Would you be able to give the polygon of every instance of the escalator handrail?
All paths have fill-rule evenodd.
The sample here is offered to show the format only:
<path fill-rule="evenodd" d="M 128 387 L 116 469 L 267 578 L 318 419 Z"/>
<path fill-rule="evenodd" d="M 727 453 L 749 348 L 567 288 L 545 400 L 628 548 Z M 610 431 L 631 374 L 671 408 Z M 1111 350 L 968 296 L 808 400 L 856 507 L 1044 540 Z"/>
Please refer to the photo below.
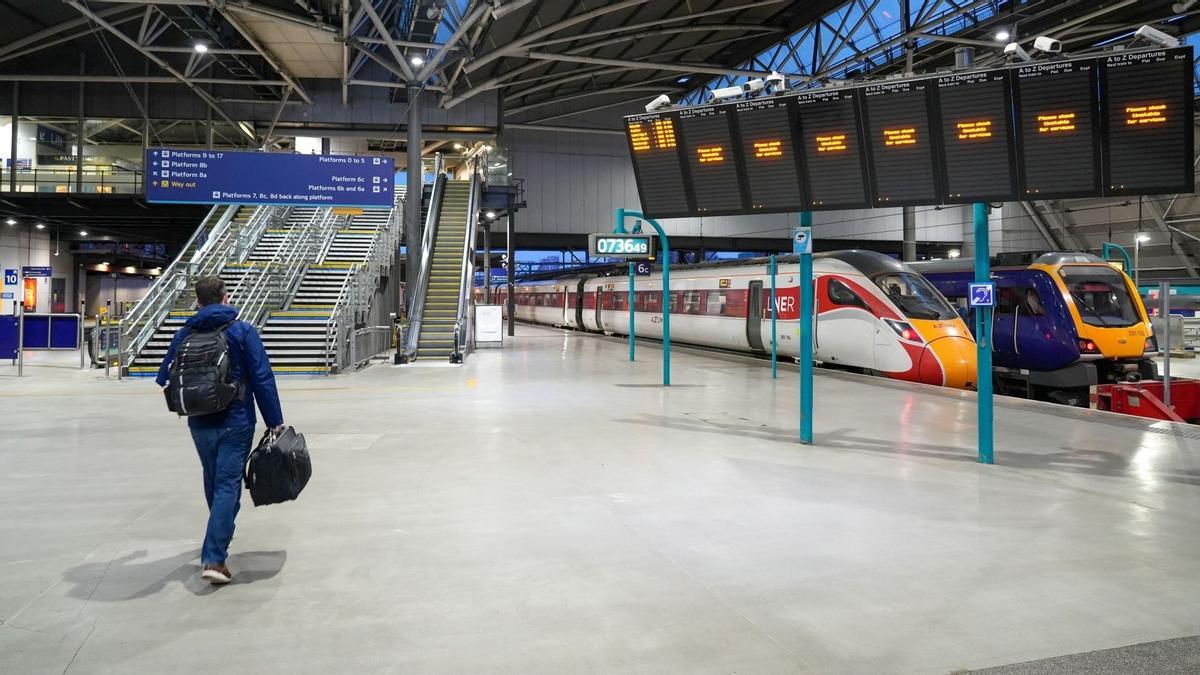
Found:
<path fill-rule="evenodd" d="M 456 312 L 453 355 L 456 359 L 462 356 L 467 342 L 469 329 L 468 314 L 470 296 L 474 283 L 474 267 L 477 227 L 477 211 L 480 203 L 481 179 L 478 160 L 472 160 L 471 180 L 469 189 L 462 259 L 462 267 L 460 271 L 460 290 Z"/>
<path fill-rule="evenodd" d="M 410 297 L 409 326 L 404 347 L 404 355 L 410 360 L 415 356 L 418 348 L 421 328 L 421 317 L 424 308 L 432 264 L 434 243 L 448 176 L 443 171 L 443 157 L 439 152 L 435 159 L 435 180 L 432 191 L 422 239 L 420 267 L 416 284 Z"/>

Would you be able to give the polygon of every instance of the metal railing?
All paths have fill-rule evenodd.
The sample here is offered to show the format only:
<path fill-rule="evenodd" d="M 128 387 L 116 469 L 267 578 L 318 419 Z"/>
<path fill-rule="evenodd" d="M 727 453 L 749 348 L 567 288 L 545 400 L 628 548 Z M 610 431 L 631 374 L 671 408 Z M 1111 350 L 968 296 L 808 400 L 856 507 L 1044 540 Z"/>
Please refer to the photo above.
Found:
<path fill-rule="evenodd" d="M 230 294 L 230 303 L 240 308 L 240 319 L 250 323 L 256 328 L 261 328 L 274 305 L 280 305 L 294 293 L 320 246 L 336 231 L 338 218 L 327 208 L 316 209 L 306 223 L 292 226 L 271 258 L 266 261 L 256 261 L 248 267 L 237 285 Z"/>
<path fill-rule="evenodd" d="M 357 355 L 362 355 L 369 345 L 360 344 L 358 334 L 362 329 L 355 328 L 367 320 L 371 299 L 385 270 L 389 270 L 395 259 L 402 234 L 404 200 L 397 200 L 384 226 L 372 241 L 363 263 L 357 265 L 340 291 L 326 331 L 326 375 L 358 367 Z M 365 354 L 366 359 L 390 347 L 390 327 L 386 327 L 389 340 L 377 350 Z"/>
<path fill-rule="evenodd" d="M 411 304 L 409 311 L 409 323 L 402 352 L 403 360 L 411 360 L 417 352 L 421 330 L 422 316 L 427 293 L 432 264 L 434 243 L 447 177 L 444 173 L 444 162 L 442 154 L 438 153 L 435 158 L 435 180 L 432 191 L 422 241 L 420 267 L 415 286 L 410 291 Z"/>
<path fill-rule="evenodd" d="M 218 205 L 213 207 L 182 249 L 180 253 L 156 280 L 147 293 L 122 320 L 121 330 L 124 353 L 133 356 L 145 346 L 169 311 L 174 308 L 198 271 L 200 261 L 219 258 L 225 253 L 229 239 L 227 235 L 238 206 Z M 126 357 L 125 362 L 132 360 Z"/>
<path fill-rule="evenodd" d="M 451 361 L 461 363 L 469 350 L 473 347 L 473 322 L 474 316 L 472 311 L 476 242 L 478 228 L 477 215 L 482 197 L 483 173 L 478 158 L 473 160 L 466 218 L 462 266 L 460 273 L 460 290 L 456 313 Z"/>
<path fill-rule="evenodd" d="M 16 192 L 32 193 L 85 194 L 140 194 L 144 192 L 144 177 L 142 171 L 119 169 L 97 169 L 86 166 L 83 173 L 82 190 L 77 190 L 75 167 L 58 166 L 54 167 L 27 169 L 16 169 Z M 10 170 L 5 166 L 0 183 L 0 192 L 10 192 Z"/>

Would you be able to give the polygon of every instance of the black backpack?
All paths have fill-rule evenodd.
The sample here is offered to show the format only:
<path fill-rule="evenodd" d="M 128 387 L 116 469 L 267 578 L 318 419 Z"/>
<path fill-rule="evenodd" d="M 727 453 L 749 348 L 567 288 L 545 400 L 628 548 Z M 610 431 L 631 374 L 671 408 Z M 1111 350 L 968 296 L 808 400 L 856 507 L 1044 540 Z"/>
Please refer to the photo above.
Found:
<path fill-rule="evenodd" d="M 265 432 L 258 445 L 248 456 L 244 472 L 244 481 L 255 506 L 275 504 L 296 499 L 310 480 L 312 472 L 311 460 L 303 434 L 296 432 L 293 427 L 287 426 L 277 435 L 271 428 Z"/>
<path fill-rule="evenodd" d="M 208 415 L 224 411 L 235 401 L 242 397 L 241 383 L 231 380 L 228 342 L 226 329 L 235 322 L 231 321 L 215 329 L 203 331 L 191 329 L 178 346 L 170 366 L 168 385 L 165 392 L 169 410 L 181 416 L 193 416 Z"/>

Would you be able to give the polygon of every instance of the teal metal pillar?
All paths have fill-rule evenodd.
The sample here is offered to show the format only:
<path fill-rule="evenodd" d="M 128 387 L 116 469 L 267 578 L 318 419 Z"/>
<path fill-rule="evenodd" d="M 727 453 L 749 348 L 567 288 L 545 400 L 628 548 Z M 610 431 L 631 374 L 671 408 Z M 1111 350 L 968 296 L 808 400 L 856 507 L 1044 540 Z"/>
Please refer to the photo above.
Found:
<path fill-rule="evenodd" d="M 978 462 L 985 464 L 994 464 L 993 443 L 992 343 L 992 307 L 977 307 L 975 313 L 975 333 L 977 345 L 978 437 Z M 974 214 L 975 282 L 980 283 L 990 282 L 990 264 L 988 207 L 985 203 L 974 203 Z"/>
<path fill-rule="evenodd" d="M 662 261 L 662 310 L 663 332 L 663 386 L 670 386 L 670 313 L 671 308 L 670 297 L 670 251 L 668 238 L 660 224 L 654 218 L 649 218 L 637 211 L 628 211 L 622 208 L 617 208 L 615 216 L 615 224 L 614 233 L 628 234 L 624 226 L 625 217 L 639 219 L 649 223 L 657 233 L 661 249 L 660 254 Z"/>
<path fill-rule="evenodd" d="M 771 314 L 771 371 L 773 379 L 777 378 L 777 317 L 778 309 L 776 276 L 777 278 L 777 260 L 776 255 L 772 254 L 770 258 L 771 292 L 770 300 Z"/>
<path fill-rule="evenodd" d="M 631 362 L 635 361 L 635 324 L 634 303 L 635 263 L 630 262 L 628 266 L 629 278 L 628 300 L 629 310 L 629 359 Z"/>
<path fill-rule="evenodd" d="M 812 444 L 813 440 L 813 311 L 814 300 L 812 255 L 802 253 L 799 257 L 799 275 L 798 280 L 800 299 L 800 350 L 800 442 L 804 444 Z M 812 219 L 812 212 L 801 212 L 799 218 L 801 227 L 811 227 Z"/>

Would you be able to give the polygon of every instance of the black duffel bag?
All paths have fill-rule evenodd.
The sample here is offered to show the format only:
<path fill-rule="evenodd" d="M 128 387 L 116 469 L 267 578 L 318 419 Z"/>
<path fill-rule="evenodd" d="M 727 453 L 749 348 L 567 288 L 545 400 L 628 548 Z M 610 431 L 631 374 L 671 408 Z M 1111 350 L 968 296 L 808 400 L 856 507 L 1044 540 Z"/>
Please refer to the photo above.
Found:
<path fill-rule="evenodd" d="M 311 460 L 303 435 L 296 432 L 293 427 L 287 426 L 277 435 L 271 428 L 265 432 L 257 447 L 251 451 L 245 467 L 244 480 L 255 506 L 275 504 L 296 499 L 307 484 L 312 474 Z"/>

